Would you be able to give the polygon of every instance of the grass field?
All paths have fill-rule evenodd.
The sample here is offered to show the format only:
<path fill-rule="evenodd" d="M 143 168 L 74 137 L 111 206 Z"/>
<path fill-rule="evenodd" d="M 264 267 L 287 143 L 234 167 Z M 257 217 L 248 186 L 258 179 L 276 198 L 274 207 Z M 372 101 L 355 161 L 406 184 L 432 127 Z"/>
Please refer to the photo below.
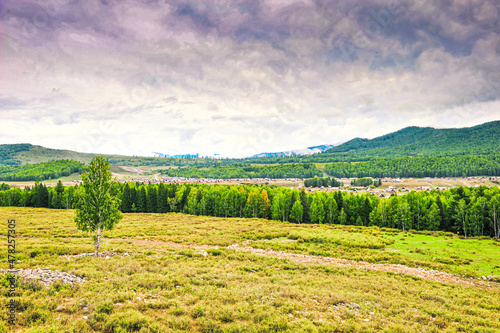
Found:
<path fill-rule="evenodd" d="M 234 244 L 245 244 L 252 247 L 383 263 L 397 263 L 477 276 L 499 274 L 500 244 L 490 239 L 460 239 L 451 235 L 437 236 L 395 232 L 391 230 L 338 226 L 296 225 L 256 219 L 230 219 L 192 216 L 180 214 L 127 214 L 114 231 L 106 233 L 101 250 L 122 254 L 127 251 L 131 256 L 117 255 L 110 258 L 76 257 L 72 255 L 93 251 L 92 237 L 77 230 L 73 222 L 74 211 L 25 208 L 0 208 L 0 221 L 15 218 L 17 222 L 17 268 L 48 268 L 72 273 L 84 277 L 86 282 L 79 287 L 57 284 L 47 289 L 35 284 L 23 283 L 18 287 L 20 304 L 18 319 L 13 331 L 24 332 L 421 332 L 500 332 L 500 302 L 498 289 L 486 289 L 434 282 L 408 275 L 336 266 L 329 264 L 300 264 L 287 259 L 264 256 L 223 247 Z M 201 250 L 195 246 L 200 244 L 221 246 L 217 249 Z M 7 303 L 5 278 L 2 284 L 2 303 Z M 6 251 L 1 251 L 0 257 L 6 269 Z M 7 331 L 7 323 L 0 322 L 0 331 Z M 6 246 L 6 227 L 0 231 Z M 188 244 L 184 246 L 174 246 L 170 242 Z"/>

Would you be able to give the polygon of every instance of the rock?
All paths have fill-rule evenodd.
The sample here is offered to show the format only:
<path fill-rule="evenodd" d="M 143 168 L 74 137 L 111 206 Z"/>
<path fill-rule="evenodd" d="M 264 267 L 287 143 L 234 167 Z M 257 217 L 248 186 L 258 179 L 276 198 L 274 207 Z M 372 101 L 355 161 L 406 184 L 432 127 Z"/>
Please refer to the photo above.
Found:
<path fill-rule="evenodd" d="M 85 320 L 89 318 L 87 316 L 83 316 L 83 320 L 84 318 Z"/>
<path fill-rule="evenodd" d="M 66 308 L 64 306 L 60 305 L 56 307 L 55 311 L 60 312 L 66 311 L 65 310 Z"/>
<path fill-rule="evenodd" d="M 81 283 L 85 280 L 75 275 L 64 272 L 56 271 L 52 271 L 48 268 L 41 269 L 37 268 L 35 269 L 20 269 L 8 271 L 0 270 L 0 274 L 10 273 L 14 274 L 23 280 L 27 280 L 40 281 L 44 286 L 48 287 L 56 281 L 60 281 L 67 284 Z"/>
<path fill-rule="evenodd" d="M 356 303 L 352 302 L 349 304 L 350 307 L 356 309 L 360 309 L 360 305 Z"/>

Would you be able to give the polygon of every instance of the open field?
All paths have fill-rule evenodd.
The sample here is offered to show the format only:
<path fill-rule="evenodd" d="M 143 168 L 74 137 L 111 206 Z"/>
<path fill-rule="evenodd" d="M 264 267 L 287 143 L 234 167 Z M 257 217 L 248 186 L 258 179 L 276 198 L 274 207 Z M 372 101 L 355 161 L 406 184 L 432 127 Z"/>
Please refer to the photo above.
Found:
<path fill-rule="evenodd" d="M 490 180 L 489 177 L 470 177 L 468 178 L 424 178 L 404 179 L 400 181 L 385 181 L 381 187 L 382 189 L 387 188 L 391 186 L 395 188 L 400 188 L 404 187 L 411 190 L 414 190 L 418 187 L 445 187 L 449 188 L 462 186 L 469 187 L 477 186 L 481 185 L 492 186 L 499 186 L 498 177 L 492 177 L 496 180 Z"/>
<path fill-rule="evenodd" d="M 470 273 L 475 276 L 499 274 L 500 253 L 498 243 L 490 239 L 459 239 L 455 237 L 423 235 L 360 227 L 299 225 L 254 219 L 230 219 L 192 216 L 180 214 L 127 214 L 114 231 L 106 233 L 101 249 L 110 255 L 110 259 L 74 256 L 93 251 L 92 237 L 77 230 L 73 222 L 74 211 L 24 208 L 0 208 L 0 219 L 16 218 L 18 268 L 47 268 L 72 273 L 85 278 L 83 285 L 73 287 L 57 283 L 47 289 L 36 284 L 24 283 L 18 288 L 20 304 L 18 319 L 14 331 L 21 332 L 333 332 L 415 332 L 419 331 L 440 332 L 500 332 L 500 288 L 496 282 L 473 280 L 454 275 L 450 282 L 436 282 L 430 277 L 439 275 L 430 271 L 420 277 L 408 270 L 401 272 L 404 267 L 425 267 L 451 273 Z M 324 258 L 325 256 L 354 259 L 353 263 Z M 5 266 L 6 251 L 2 251 L 1 256 Z M 0 232 L 5 243 L 6 228 Z M 0 324 L 0 333 L 7 326 Z M 4 279 L 2 294 L 6 291 Z"/>

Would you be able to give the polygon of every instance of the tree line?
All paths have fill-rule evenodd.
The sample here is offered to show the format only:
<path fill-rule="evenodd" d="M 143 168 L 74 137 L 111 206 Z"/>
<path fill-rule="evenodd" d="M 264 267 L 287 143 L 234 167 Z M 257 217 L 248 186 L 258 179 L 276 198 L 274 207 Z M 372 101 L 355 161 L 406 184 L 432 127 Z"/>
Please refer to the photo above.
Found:
<path fill-rule="evenodd" d="M 120 209 L 123 213 L 136 212 L 165 213 L 174 212 L 208 216 L 261 218 L 299 223 L 318 223 L 386 227 L 404 229 L 456 232 L 464 236 L 499 236 L 500 188 L 483 186 L 471 188 L 467 187 L 452 188 L 441 192 L 437 190 L 413 192 L 404 195 L 382 198 L 367 194 L 354 194 L 342 191 L 307 193 L 303 191 L 280 187 L 247 185 L 152 184 L 127 183 L 119 185 L 118 195 L 121 200 Z M 17 188 L 0 190 L 0 206 L 22 206 L 56 208 L 73 208 L 77 200 L 80 191 L 78 186 L 63 187 L 61 183 L 54 187 L 48 188 L 38 182 L 34 187 L 21 190 Z"/>
<path fill-rule="evenodd" d="M 339 187 L 343 186 L 343 182 L 341 182 L 334 178 L 328 177 L 326 178 L 322 178 L 317 177 L 313 178 L 304 180 L 304 186 L 307 187 Z"/>
<path fill-rule="evenodd" d="M 392 159 L 376 159 L 364 162 L 353 163 L 349 162 L 341 162 L 326 165 L 325 171 L 328 175 L 341 178 L 344 177 L 410 177 L 420 178 L 427 177 L 457 177 L 480 176 L 496 176 L 500 175 L 500 154 L 492 154 L 488 155 L 470 155 L 454 156 L 432 157 L 407 157 Z"/>
<path fill-rule="evenodd" d="M 59 160 L 55 161 L 45 162 L 34 164 L 8 166 L 0 166 L 0 181 L 33 181 L 37 180 L 40 181 L 58 178 L 71 175 L 73 173 L 81 173 L 85 170 L 85 166 L 83 163 L 71 160 Z"/>
<path fill-rule="evenodd" d="M 352 186 L 359 186 L 364 187 L 373 185 L 377 187 L 382 185 L 381 179 L 378 179 L 380 180 L 374 182 L 373 179 L 369 178 L 357 178 L 359 179 L 355 179 L 350 182 Z"/>
<path fill-rule="evenodd" d="M 260 166 L 240 164 L 231 165 L 223 167 L 212 167 L 208 168 L 202 167 L 193 167 L 170 169 L 166 169 L 159 171 L 164 175 L 172 177 L 201 178 L 229 179 L 233 178 L 272 178 L 276 179 L 291 178 L 311 178 L 315 176 L 321 176 L 322 173 L 314 164 L 304 163 L 302 164 L 289 164 L 265 166 Z"/>

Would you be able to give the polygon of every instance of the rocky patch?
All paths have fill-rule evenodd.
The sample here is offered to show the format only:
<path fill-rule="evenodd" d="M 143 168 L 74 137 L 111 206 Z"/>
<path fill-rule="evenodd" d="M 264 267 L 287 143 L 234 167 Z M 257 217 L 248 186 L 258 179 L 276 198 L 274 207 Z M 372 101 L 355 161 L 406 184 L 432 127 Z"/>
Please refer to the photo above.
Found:
<path fill-rule="evenodd" d="M 54 282 L 59 281 L 66 284 L 79 284 L 84 282 L 84 279 L 77 276 L 73 274 L 68 273 L 59 271 L 52 271 L 47 268 L 42 269 L 38 268 L 34 269 L 10 269 L 6 270 L 0 269 L 0 274 L 4 275 L 5 274 L 10 273 L 16 276 L 21 280 L 30 281 L 39 281 L 43 285 L 47 287 L 53 284 Z"/>

